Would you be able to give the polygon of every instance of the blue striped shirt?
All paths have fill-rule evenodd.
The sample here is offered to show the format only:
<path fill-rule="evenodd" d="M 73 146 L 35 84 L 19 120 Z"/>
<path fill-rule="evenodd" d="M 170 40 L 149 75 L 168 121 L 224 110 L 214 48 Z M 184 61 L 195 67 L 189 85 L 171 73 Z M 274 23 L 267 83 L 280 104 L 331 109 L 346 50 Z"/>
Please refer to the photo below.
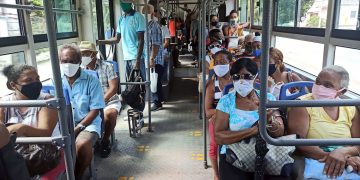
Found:
<path fill-rule="evenodd" d="M 152 21 L 149 22 L 148 26 L 149 42 L 148 44 L 147 40 L 148 42 L 148 38 L 146 36 L 145 39 L 145 43 L 146 47 L 148 45 L 150 46 L 150 50 L 149 53 L 151 54 L 152 49 L 152 45 L 158 45 L 159 47 L 159 49 L 157 55 L 155 59 L 155 64 L 164 65 L 164 62 L 162 54 L 163 50 L 162 32 L 161 27 L 158 22 L 152 20 Z M 144 48 L 145 52 L 144 54 L 146 55 L 147 54 L 147 50 L 148 49 Z"/>

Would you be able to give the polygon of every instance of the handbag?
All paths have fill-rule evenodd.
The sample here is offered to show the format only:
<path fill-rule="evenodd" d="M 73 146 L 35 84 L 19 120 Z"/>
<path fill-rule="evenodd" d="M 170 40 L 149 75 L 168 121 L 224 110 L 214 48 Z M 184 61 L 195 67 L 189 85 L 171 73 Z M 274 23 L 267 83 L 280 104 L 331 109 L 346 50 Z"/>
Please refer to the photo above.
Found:
<path fill-rule="evenodd" d="M 250 137 L 252 138 L 245 139 L 237 143 L 227 145 L 226 152 L 226 161 L 234 166 L 239 169 L 246 172 L 259 172 L 256 160 L 259 160 L 256 146 L 258 146 L 257 141 L 257 137 Z M 264 154 L 263 161 L 261 165 L 264 169 L 263 169 L 265 174 L 269 175 L 290 176 L 293 168 L 294 159 L 290 156 L 295 150 L 295 146 L 276 146 L 265 143 L 267 150 Z M 290 135 L 277 138 L 278 139 L 287 140 L 292 139 L 296 139 L 296 135 Z"/>
<path fill-rule="evenodd" d="M 56 146 L 52 144 L 17 144 L 16 146 L 15 144 L 15 149 L 25 160 L 30 176 L 40 175 L 45 173 L 54 168 L 59 164 L 61 157 L 61 153 L 57 146 Z"/>
<path fill-rule="evenodd" d="M 126 104 L 127 104 L 132 108 L 141 111 L 143 111 L 145 107 L 145 98 L 144 100 L 145 94 L 145 86 L 143 85 L 127 85 L 126 89 L 121 94 L 122 97 Z M 129 77 L 128 78 L 127 82 L 143 82 L 139 71 L 137 70 L 132 70 Z"/>
<path fill-rule="evenodd" d="M 151 86 L 151 91 L 152 93 L 156 93 L 157 91 L 157 86 L 158 76 L 158 72 L 157 74 L 154 68 L 151 68 L 150 71 L 150 78 L 151 84 L 150 88 Z"/>

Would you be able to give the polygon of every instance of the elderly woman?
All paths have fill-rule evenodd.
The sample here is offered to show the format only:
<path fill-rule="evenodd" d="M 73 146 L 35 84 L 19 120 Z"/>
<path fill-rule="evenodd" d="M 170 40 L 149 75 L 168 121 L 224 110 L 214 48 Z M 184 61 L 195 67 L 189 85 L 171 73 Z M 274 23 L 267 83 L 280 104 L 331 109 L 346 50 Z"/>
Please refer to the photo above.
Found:
<path fill-rule="evenodd" d="M 214 137 L 214 122 L 216 110 L 216 106 L 223 94 L 223 90 L 226 85 L 232 82 L 230 75 L 230 63 L 232 60 L 232 55 L 227 51 L 223 50 L 218 52 L 214 55 L 214 64 L 215 78 L 210 80 L 207 84 L 206 90 L 205 105 L 205 109 L 206 117 L 209 118 L 209 123 L 210 145 L 210 149 L 209 154 L 212 165 L 214 172 L 214 180 L 218 180 L 219 176 L 217 160 L 218 147 L 215 142 Z"/>
<path fill-rule="evenodd" d="M 295 73 L 286 71 L 284 62 L 283 61 L 284 57 L 282 52 L 279 49 L 275 48 L 270 48 L 269 72 L 269 75 L 273 81 L 272 82 L 271 86 L 270 91 L 278 100 L 279 98 L 280 90 L 282 85 L 288 83 L 298 81 L 302 81 L 302 79 Z M 295 89 L 289 89 L 287 93 L 290 94 L 297 90 Z"/>
<path fill-rule="evenodd" d="M 258 73 L 258 68 L 255 62 L 249 59 L 240 59 L 232 65 L 230 73 L 231 74 L 234 86 L 234 91 L 222 97 L 217 106 L 215 125 L 215 143 L 223 145 L 221 148 L 219 165 L 220 179 L 224 180 L 235 179 L 254 179 L 254 173 L 248 173 L 236 168 L 225 160 L 226 145 L 236 143 L 247 138 L 252 137 L 258 134 L 258 127 L 253 125 L 259 120 L 258 108 L 259 106 L 259 92 L 254 90 L 253 85 L 254 85 L 254 81 Z M 278 137 L 284 135 L 284 130 L 283 121 L 278 111 L 271 112 L 268 112 L 268 123 L 272 125 L 268 129 L 269 133 L 274 137 Z M 275 96 L 268 94 L 267 96 L 269 100 L 275 100 Z"/>
<path fill-rule="evenodd" d="M 292 108 L 288 113 L 289 128 L 288 129 L 288 134 L 296 134 L 303 138 L 309 139 L 348 138 L 360 138 L 360 126 L 359 115 L 355 107 L 300 107 L 298 108 Z M 321 146 L 301 146 L 296 148 L 306 157 L 325 163 L 323 173 L 332 178 L 342 175 L 346 165 L 350 165 L 353 167 L 354 171 L 360 173 L 359 147 L 355 146 L 348 146 L 344 147 L 338 146 L 329 146 L 325 147 Z M 329 66 L 321 71 L 317 77 L 311 93 L 300 98 L 302 100 L 334 100 L 345 93 L 349 83 L 349 74 L 345 69 L 339 66 Z"/>
<path fill-rule="evenodd" d="M 49 137 L 53 135 L 59 135 L 59 129 L 54 127 L 57 125 L 57 111 L 45 107 L 13 107 L 9 108 L 0 108 L 0 121 L 6 124 L 10 133 L 15 133 L 19 136 L 28 137 Z M 28 100 L 45 100 L 51 98 L 51 96 L 47 94 L 41 93 L 42 86 L 37 71 L 34 67 L 22 64 L 11 65 L 4 68 L 3 73 L 7 78 L 7 82 L 6 84 L 9 89 L 14 91 L 13 94 L 6 96 L 1 99 L 3 101 Z M 38 170 L 31 166 L 33 164 L 28 164 L 29 171 L 31 175 L 37 174 L 31 170 Z"/>

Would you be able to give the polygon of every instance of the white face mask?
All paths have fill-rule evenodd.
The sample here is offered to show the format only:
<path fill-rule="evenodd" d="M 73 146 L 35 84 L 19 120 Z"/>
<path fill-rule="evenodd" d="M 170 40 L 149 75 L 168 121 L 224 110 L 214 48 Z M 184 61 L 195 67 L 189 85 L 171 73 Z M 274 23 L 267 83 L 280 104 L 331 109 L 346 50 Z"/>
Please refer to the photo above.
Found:
<path fill-rule="evenodd" d="M 215 74 L 219 77 L 223 77 L 228 73 L 230 68 L 229 69 L 229 64 L 225 65 L 218 65 L 214 66 L 214 70 Z"/>
<path fill-rule="evenodd" d="M 213 47 L 215 48 L 210 49 L 210 51 L 213 55 L 222 50 L 222 49 L 218 47 Z"/>
<path fill-rule="evenodd" d="M 60 64 L 60 67 L 63 74 L 68 77 L 71 77 L 76 76 L 74 75 L 78 72 L 80 65 L 80 64 L 64 63 L 65 64 Z"/>
<path fill-rule="evenodd" d="M 148 21 L 149 23 L 152 19 L 151 14 L 147 14 Z"/>
<path fill-rule="evenodd" d="M 249 95 L 254 88 L 253 86 L 254 82 L 254 80 L 249 80 L 241 79 L 233 82 L 234 87 L 234 91 L 235 89 L 236 91 L 240 96 L 245 97 Z"/>
<path fill-rule="evenodd" d="M 82 57 L 82 64 L 80 64 L 84 67 L 85 67 L 92 62 L 92 58 L 90 57 L 84 56 L 86 57 Z"/>

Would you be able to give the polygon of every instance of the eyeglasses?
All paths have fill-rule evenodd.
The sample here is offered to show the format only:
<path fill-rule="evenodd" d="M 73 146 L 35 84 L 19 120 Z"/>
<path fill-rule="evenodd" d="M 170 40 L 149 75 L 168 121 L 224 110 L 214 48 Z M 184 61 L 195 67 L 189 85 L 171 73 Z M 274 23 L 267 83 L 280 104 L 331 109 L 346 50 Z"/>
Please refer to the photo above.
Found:
<path fill-rule="evenodd" d="M 210 46 L 209 44 L 209 49 L 212 49 L 216 47 L 218 48 L 222 48 L 222 46 L 218 44 L 214 45 L 215 44 L 211 44 Z"/>
<path fill-rule="evenodd" d="M 232 79 L 235 81 L 242 79 L 247 80 L 252 80 L 256 78 L 256 75 L 246 74 L 241 75 L 239 74 L 234 74 L 233 76 L 232 74 Z"/>

